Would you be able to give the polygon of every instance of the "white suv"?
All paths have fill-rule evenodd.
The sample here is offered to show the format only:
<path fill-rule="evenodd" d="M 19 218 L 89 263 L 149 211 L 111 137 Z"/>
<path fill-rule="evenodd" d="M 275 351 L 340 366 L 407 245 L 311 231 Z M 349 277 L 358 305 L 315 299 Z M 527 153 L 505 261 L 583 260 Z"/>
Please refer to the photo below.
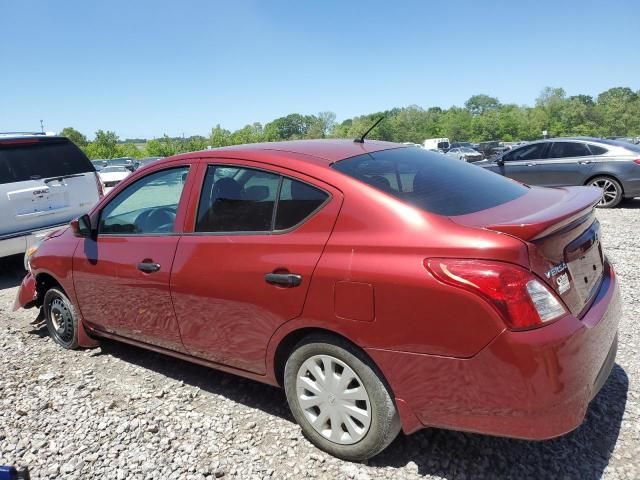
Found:
<path fill-rule="evenodd" d="M 0 134 L 0 257 L 23 253 L 48 232 L 68 223 L 72 219 L 85 213 L 94 205 L 103 194 L 103 187 L 93 165 L 82 151 L 65 137 L 34 134 Z"/>

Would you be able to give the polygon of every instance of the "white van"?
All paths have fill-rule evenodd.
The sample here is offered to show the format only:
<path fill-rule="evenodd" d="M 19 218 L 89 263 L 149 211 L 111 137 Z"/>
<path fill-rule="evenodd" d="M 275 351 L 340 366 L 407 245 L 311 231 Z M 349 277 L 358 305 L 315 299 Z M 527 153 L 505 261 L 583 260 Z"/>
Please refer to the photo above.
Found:
<path fill-rule="evenodd" d="M 65 137 L 31 134 L 0 134 L 0 257 L 23 253 L 30 246 L 52 230 L 66 224 L 72 219 L 88 212 L 103 194 L 102 185 L 93 165 L 82 151 Z"/>
<path fill-rule="evenodd" d="M 423 148 L 429 150 L 437 150 L 443 152 L 449 151 L 450 146 L 450 142 L 448 138 L 432 138 L 430 139 L 426 139 L 423 143 Z"/>

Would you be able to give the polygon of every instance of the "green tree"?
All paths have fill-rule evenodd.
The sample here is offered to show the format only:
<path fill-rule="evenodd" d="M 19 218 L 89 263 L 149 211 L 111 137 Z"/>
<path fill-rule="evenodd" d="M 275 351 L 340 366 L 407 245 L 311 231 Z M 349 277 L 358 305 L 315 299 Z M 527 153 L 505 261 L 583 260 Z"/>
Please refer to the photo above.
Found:
<path fill-rule="evenodd" d="M 95 134 L 95 139 L 85 147 L 85 151 L 90 159 L 105 159 L 116 158 L 121 155 L 118 146 L 118 141 L 119 139 L 115 132 L 99 130 Z"/>
<path fill-rule="evenodd" d="M 75 129 L 71 127 L 66 127 L 60 132 L 60 136 L 66 137 L 79 147 L 83 148 L 88 145 L 88 141 L 85 135 Z"/>
<path fill-rule="evenodd" d="M 465 103 L 465 108 L 473 115 L 480 115 L 487 111 L 496 109 L 501 105 L 498 99 L 485 94 L 479 94 L 471 96 Z"/>
<path fill-rule="evenodd" d="M 209 145 L 213 147 L 222 147 L 226 146 L 231 145 L 231 131 L 224 129 L 219 124 L 212 128 L 211 132 L 209 136 Z"/>

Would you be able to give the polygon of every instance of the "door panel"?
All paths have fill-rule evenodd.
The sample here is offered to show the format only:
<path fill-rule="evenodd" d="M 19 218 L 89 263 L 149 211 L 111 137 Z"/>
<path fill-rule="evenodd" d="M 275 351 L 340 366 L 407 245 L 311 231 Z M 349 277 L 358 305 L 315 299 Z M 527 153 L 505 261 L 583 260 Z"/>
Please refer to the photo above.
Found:
<path fill-rule="evenodd" d="M 229 232 L 185 234 L 180 240 L 171 277 L 171 292 L 185 347 L 192 355 L 264 375 L 266 349 L 270 338 L 280 325 L 301 315 L 312 275 L 335 222 L 342 200 L 341 193 L 323 184 L 322 189 L 331 195 L 330 200 L 298 226 L 289 231 L 277 232 L 235 233 Z M 300 285 L 287 287 L 267 282 L 265 276 L 272 273 L 301 275 Z M 220 190 L 205 180 L 205 191 Z M 244 199 L 247 192 L 258 192 L 254 185 L 244 190 Z"/>
<path fill-rule="evenodd" d="M 121 237 L 104 235 L 95 240 L 85 239 L 79 245 L 73 259 L 74 283 L 83 318 L 96 328 L 144 342 L 176 350 L 183 350 L 181 339 L 170 296 L 169 283 L 171 268 L 179 236 L 135 236 Z M 146 259 L 160 265 L 160 269 L 152 273 L 146 273 L 139 270 L 137 265 Z"/>
<path fill-rule="evenodd" d="M 180 351 L 184 350 L 171 299 L 170 286 L 171 269 L 182 228 L 181 224 L 193 179 L 187 182 L 189 166 L 178 165 L 171 168 L 159 167 L 128 185 L 95 214 L 99 216 L 97 237 L 84 239 L 77 247 L 73 258 L 74 284 L 81 312 L 85 320 L 95 328 L 144 342 Z"/>
<path fill-rule="evenodd" d="M 541 185 L 551 187 L 573 185 L 583 185 L 589 176 L 593 166 L 593 158 L 586 144 L 579 142 L 553 142 L 548 151 L 547 157 L 540 166 L 539 170 L 540 172 Z"/>
<path fill-rule="evenodd" d="M 547 143 L 533 143 L 516 148 L 503 156 L 504 163 L 498 167 L 501 174 L 505 176 L 521 182 L 532 185 L 542 185 L 544 180 L 541 176 L 545 154 L 547 147 Z"/>

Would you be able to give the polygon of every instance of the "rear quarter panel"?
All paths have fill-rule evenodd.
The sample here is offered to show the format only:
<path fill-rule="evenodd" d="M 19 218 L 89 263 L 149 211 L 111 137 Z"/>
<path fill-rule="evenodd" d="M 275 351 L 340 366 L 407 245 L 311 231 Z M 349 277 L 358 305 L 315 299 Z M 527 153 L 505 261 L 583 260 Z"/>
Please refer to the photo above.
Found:
<path fill-rule="evenodd" d="M 527 250 L 523 243 L 508 236 L 458 226 L 446 218 L 427 214 L 402 203 L 368 186 L 359 184 L 351 186 L 356 192 L 345 192 L 345 200 L 335 227 L 314 274 L 302 317 L 286 326 L 286 330 L 310 326 L 325 328 L 342 334 L 360 346 L 459 357 L 470 357 L 483 348 L 506 327 L 488 304 L 471 293 L 442 284 L 432 277 L 423 265 L 424 258 L 437 257 L 490 258 L 528 266 Z M 351 283 L 361 295 L 353 295 L 352 302 L 372 302 L 373 319 L 345 318 L 336 308 L 336 286 Z M 370 312 L 370 305 L 351 305 L 349 312 Z M 362 284 L 371 286 L 372 296 L 367 296 Z"/>

